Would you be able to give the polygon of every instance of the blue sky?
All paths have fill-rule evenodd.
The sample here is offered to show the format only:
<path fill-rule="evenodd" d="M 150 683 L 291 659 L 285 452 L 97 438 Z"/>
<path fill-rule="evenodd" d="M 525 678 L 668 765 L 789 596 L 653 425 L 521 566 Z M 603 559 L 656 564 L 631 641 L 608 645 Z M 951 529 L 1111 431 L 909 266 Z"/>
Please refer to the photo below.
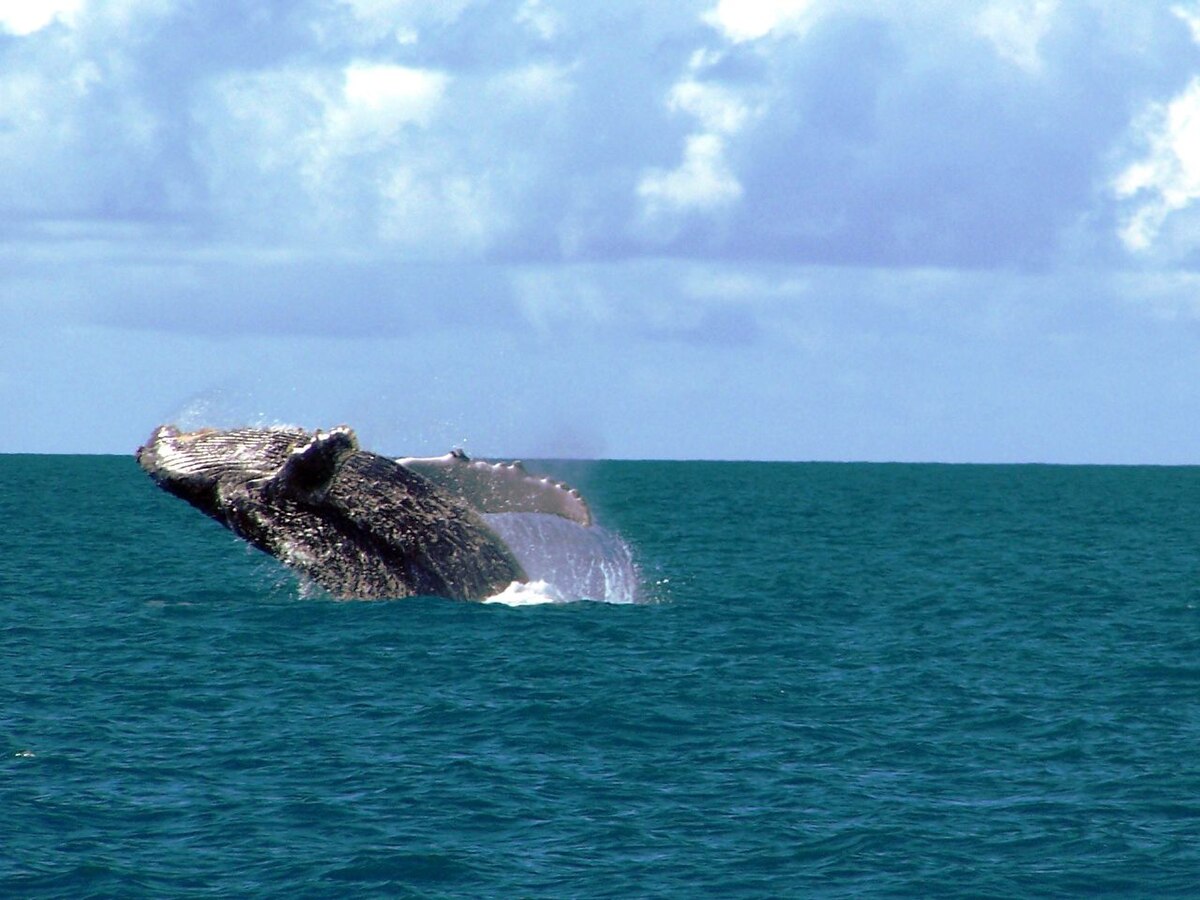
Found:
<path fill-rule="evenodd" d="M 0 0 L 0 452 L 131 452 L 157 423 L 354 425 L 366 446 L 399 454 L 439 453 L 456 444 L 478 455 L 693 458 L 1190 463 L 1200 458 L 1200 3 L 1039 0 L 717 0 L 640 2 L 572 0 L 300 0 Z"/>

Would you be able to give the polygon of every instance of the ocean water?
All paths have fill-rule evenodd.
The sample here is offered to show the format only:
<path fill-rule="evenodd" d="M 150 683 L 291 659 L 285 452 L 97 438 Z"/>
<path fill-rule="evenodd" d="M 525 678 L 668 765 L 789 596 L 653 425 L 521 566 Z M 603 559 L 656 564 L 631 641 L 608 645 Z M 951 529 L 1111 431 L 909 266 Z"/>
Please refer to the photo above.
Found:
<path fill-rule="evenodd" d="M 631 462 L 560 465 L 556 472 L 581 487 L 604 523 L 630 546 L 641 572 L 638 603 L 471 604 L 433 598 L 340 603 L 305 590 L 280 565 L 156 488 L 128 458 L 0 456 L 0 713 L 0 897 L 832 897 L 1197 896 L 1200 875 L 1200 469 Z"/>

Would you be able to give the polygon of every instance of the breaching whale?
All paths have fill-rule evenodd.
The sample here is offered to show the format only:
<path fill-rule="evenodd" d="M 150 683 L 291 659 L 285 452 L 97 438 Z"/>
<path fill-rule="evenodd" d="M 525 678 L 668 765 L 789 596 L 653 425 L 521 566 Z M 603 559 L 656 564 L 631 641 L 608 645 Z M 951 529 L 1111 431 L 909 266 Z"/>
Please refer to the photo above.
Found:
<path fill-rule="evenodd" d="M 181 498 L 338 597 L 366 599 L 426 595 L 481 601 L 528 577 L 507 543 L 485 522 L 485 515 L 500 521 L 508 513 L 541 513 L 590 527 L 592 514 L 578 491 L 552 479 L 533 476 L 519 464 L 471 460 L 460 449 L 441 457 L 394 459 L 360 449 L 355 433 L 346 425 L 312 432 L 290 427 L 182 430 L 163 424 L 136 453 L 137 462 L 161 488 Z"/>

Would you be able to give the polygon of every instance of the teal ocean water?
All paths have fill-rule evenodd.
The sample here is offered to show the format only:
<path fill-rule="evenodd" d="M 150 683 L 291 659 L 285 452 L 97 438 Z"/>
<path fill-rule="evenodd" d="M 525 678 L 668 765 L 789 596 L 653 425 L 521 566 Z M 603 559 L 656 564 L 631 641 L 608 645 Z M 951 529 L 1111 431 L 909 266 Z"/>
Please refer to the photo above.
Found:
<path fill-rule="evenodd" d="M 613 462 L 559 465 L 638 558 L 645 602 L 503 606 L 440 601 L 337 602 L 303 590 L 283 567 L 153 486 L 128 458 L 0 456 L 0 811 L 0 897 L 833 897 L 1196 896 L 1200 877 L 1200 469 Z"/>

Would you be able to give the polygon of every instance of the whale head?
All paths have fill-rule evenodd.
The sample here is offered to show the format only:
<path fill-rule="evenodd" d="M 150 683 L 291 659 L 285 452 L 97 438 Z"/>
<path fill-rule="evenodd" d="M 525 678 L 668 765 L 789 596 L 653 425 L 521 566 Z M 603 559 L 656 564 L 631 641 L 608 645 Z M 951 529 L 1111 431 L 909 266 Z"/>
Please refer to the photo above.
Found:
<path fill-rule="evenodd" d="M 294 427 L 247 428 L 227 430 L 207 428 L 185 433 L 173 425 L 162 425 L 155 429 L 147 443 L 137 449 L 136 461 L 163 489 L 184 499 L 211 515 L 221 503 L 220 487 L 257 484 L 270 493 L 315 494 L 330 482 L 342 457 L 359 449 L 357 439 L 350 427 L 339 426 L 327 432 L 310 432 Z"/>

